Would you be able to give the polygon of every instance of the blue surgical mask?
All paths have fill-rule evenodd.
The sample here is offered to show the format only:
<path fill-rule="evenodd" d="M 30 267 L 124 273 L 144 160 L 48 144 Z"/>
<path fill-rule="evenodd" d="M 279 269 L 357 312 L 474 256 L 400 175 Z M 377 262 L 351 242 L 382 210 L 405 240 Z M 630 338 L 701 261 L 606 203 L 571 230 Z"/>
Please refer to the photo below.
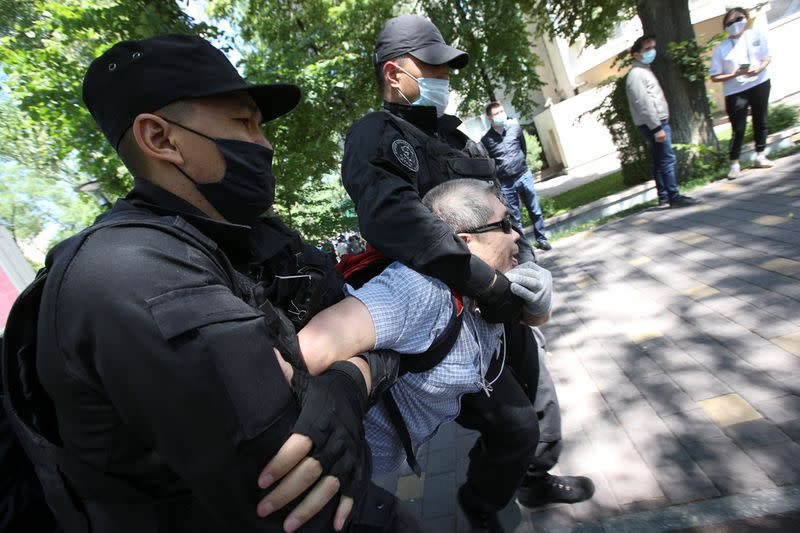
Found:
<path fill-rule="evenodd" d="M 505 113 L 501 113 L 491 118 L 493 119 L 492 120 L 493 125 L 500 126 L 504 126 L 506 125 L 508 121 L 507 114 Z"/>
<path fill-rule="evenodd" d="M 642 57 L 641 62 L 645 64 L 651 64 L 654 60 L 656 57 L 656 51 L 657 50 L 653 49 L 642 53 Z"/>
<path fill-rule="evenodd" d="M 449 102 L 449 95 L 450 91 L 449 82 L 450 81 L 436 78 L 417 78 L 413 76 L 397 64 L 397 67 L 411 77 L 418 83 L 419 89 L 419 98 L 411 103 L 406 96 L 401 92 L 401 96 L 411 105 L 416 106 L 424 106 L 435 107 L 437 111 L 437 116 L 442 116 Z"/>

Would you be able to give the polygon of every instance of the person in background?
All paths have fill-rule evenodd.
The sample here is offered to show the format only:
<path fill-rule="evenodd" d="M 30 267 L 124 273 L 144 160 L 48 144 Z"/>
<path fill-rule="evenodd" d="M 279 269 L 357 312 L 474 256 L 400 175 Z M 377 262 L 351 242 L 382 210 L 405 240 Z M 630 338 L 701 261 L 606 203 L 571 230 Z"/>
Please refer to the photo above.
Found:
<path fill-rule="evenodd" d="M 552 248 L 545 234 L 544 219 L 534 186 L 534 178 L 526 162 L 527 149 L 523 131 L 518 123 L 510 121 L 502 104 L 495 101 L 487 105 L 486 114 L 492 126 L 481 139 L 489 154 L 496 162 L 498 179 L 507 202 L 513 211 L 518 226 L 522 227 L 520 208 L 520 197 L 528 212 L 534 228 L 534 246 L 546 251 Z"/>
<path fill-rule="evenodd" d="M 347 243 L 343 234 L 340 234 L 336 243 L 335 248 L 336 253 L 339 258 L 340 259 L 348 253 Z"/>
<path fill-rule="evenodd" d="M 668 204 L 672 207 L 692 206 L 696 201 L 679 193 L 675 171 L 676 157 L 671 146 L 671 129 L 669 123 L 669 109 L 665 95 L 657 79 L 650 66 L 656 56 L 656 38 L 652 35 L 645 35 L 636 39 L 631 49 L 631 54 L 634 59 L 632 68 L 626 77 L 626 90 L 633 122 L 651 145 L 656 185 L 660 205 Z"/>
<path fill-rule="evenodd" d="M 710 68 L 711 81 L 723 84 L 726 111 L 732 127 L 732 135 L 729 148 L 730 169 L 728 179 L 738 178 L 741 173 L 739 159 L 746 126 L 748 109 L 752 115 L 752 122 L 756 154 L 753 165 L 758 168 L 768 168 L 774 165 L 768 160 L 764 152 L 766 146 L 768 105 L 771 83 L 767 68 L 771 61 L 771 55 L 766 36 L 756 30 L 748 29 L 749 15 L 745 9 L 737 7 L 728 11 L 723 18 L 723 27 L 729 36 L 713 50 Z"/>

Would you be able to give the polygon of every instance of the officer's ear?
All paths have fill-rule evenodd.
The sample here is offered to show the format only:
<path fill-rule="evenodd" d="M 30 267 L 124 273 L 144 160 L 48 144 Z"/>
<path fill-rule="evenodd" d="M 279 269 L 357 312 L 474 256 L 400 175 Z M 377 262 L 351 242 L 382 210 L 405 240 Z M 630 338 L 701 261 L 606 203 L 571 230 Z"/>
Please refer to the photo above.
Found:
<path fill-rule="evenodd" d="M 175 143 L 176 127 L 157 115 L 149 113 L 141 113 L 135 119 L 132 128 L 136 142 L 142 154 L 148 158 L 179 165 L 184 164 L 184 159 L 179 148 Z"/>
<path fill-rule="evenodd" d="M 398 78 L 398 74 L 403 71 L 401 71 L 397 64 L 397 60 L 386 61 L 383 65 L 383 69 L 384 85 L 389 88 L 400 88 L 400 83 Z"/>

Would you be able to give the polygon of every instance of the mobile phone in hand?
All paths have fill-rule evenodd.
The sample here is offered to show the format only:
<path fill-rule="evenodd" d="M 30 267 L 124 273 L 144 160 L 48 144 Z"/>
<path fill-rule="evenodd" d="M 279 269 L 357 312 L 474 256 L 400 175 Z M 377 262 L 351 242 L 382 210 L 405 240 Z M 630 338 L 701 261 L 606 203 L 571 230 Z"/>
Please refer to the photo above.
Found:
<path fill-rule="evenodd" d="M 748 70 L 751 64 L 749 63 L 742 63 L 744 64 L 740 64 L 739 67 L 742 70 Z"/>

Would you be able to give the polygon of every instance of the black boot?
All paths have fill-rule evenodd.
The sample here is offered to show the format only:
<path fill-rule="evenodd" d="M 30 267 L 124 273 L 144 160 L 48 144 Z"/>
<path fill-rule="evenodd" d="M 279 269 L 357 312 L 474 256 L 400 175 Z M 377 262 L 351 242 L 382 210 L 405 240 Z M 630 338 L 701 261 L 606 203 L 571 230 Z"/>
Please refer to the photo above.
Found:
<path fill-rule="evenodd" d="M 533 508 L 552 503 L 577 503 L 591 498 L 595 489 L 593 482 L 589 478 L 582 476 L 555 476 L 547 474 L 543 476 L 526 476 L 517 492 L 517 500 L 523 507 Z"/>

